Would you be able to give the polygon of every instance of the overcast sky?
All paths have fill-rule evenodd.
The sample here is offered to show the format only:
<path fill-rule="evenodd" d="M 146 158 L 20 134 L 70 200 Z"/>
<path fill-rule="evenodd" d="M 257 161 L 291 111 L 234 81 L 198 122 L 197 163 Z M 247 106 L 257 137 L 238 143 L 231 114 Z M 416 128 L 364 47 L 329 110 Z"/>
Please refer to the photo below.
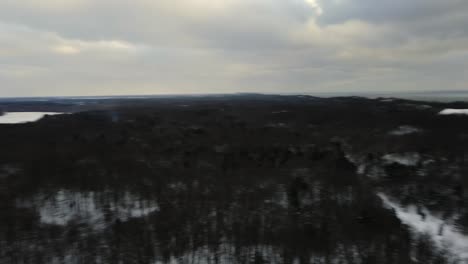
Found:
<path fill-rule="evenodd" d="M 0 0 L 0 96 L 99 95 L 255 92 L 290 93 L 432 90 L 468 90 L 468 0 L 200 0 Z"/>

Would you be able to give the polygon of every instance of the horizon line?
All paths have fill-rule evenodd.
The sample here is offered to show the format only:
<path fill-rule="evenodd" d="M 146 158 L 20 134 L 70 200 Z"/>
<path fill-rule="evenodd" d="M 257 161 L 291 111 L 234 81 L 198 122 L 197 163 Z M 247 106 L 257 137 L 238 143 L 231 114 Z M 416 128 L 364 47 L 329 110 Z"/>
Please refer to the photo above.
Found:
<path fill-rule="evenodd" d="M 466 90 L 450 90 L 446 91 L 436 90 L 430 90 L 428 91 L 385 91 L 377 92 L 373 91 L 343 92 L 336 91 L 328 92 L 324 91 L 307 93 L 303 92 L 280 93 L 258 92 L 240 92 L 218 93 L 172 93 L 150 94 L 126 94 L 104 95 L 66 95 L 22 96 L 0 96 L 0 99 L 28 99 L 65 98 L 75 98 L 90 99 L 94 98 L 98 99 L 111 98 L 131 98 L 132 97 L 144 99 L 146 97 L 181 97 L 186 96 L 190 97 L 197 96 L 212 96 L 235 95 L 251 94 L 252 95 L 267 95 L 290 96 L 314 96 L 314 94 L 331 94 L 352 96 L 355 95 L 385 95 L 406 94 L 410 95 L 415 94 L 421 95 L 426 93 L 429 94 L 458 93 L 468 93 Z"/>

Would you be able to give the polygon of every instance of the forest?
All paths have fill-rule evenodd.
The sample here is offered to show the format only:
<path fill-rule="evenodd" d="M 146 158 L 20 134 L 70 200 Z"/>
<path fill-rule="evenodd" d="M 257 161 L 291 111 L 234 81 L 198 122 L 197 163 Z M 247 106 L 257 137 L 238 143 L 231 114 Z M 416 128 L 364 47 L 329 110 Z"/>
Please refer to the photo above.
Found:
<path fill-rule="evenodd" d="M 449 108 L 468 109 L 468 102 L 440 103 L 387 98 L 284 96 L 248 94 L 221 96 L 125 99 L 59 99 L 42 102 L 0 102 L 0 112 L 29 111 L 60 111 L 68 114 L 47 116 L 36 122 L 0 125 L 0 263 L 328 263 L 396 263 L 467 263 L 468 235 L 468 115 L 439 115 L 441 111 Z M 431 218 L 441 221 L 434 234 L 415 229 L 402 210 L 410 214 L 412 207 L 418 221 L 429 226 Z M 450 240 L 455 233 L 458 241 Z"/>

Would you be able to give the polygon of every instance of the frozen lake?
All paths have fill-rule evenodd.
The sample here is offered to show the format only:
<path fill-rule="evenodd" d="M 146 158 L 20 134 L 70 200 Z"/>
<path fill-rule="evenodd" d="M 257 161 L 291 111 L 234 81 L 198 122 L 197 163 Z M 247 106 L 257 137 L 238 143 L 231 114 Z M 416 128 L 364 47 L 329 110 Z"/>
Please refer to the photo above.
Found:
<path fill-rule="evenodd" d="M 0 124 L 17 124 L 21 123 L 34 122 L 39 120 L 45 116 L 46 115 L 55 115 L 62 114 L 64 113 L 50 112 L 7 112 L 0 116 Z"/>

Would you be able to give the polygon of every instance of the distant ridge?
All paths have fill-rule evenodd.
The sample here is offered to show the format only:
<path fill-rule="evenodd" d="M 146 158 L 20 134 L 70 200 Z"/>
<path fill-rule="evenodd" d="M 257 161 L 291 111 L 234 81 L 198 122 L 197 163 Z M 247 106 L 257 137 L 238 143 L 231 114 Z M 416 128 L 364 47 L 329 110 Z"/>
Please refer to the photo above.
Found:
<path fill-rule="evenodd" d="M 428 101 L 439 101 L 443 102 L 454 101 L 468 101 L 468 91 L 456 90 L 452 90 L 450 91 L 418 91 L 396 92 L 325 92 L 303 93 L 261 93 L 249 92 L 227 93 L 192 94 L 165 94 L 143 95 L 107 95 L 85 96 L 58 96 L 24 97 L 0 97 L 0 102 L 21 102 L 32 101 L 36 102 L 45 101 L 43 102 L 62 100 L 66 101 L 73 100 L 110 100 L 133 99 L 147 99 L 180 98 L 199 98 L 206 97 L 208 98 L 230 96 L 239 97 L 258 97 L 281 96 L 289 96 L 318 97 L 330 98 L 331 97 L 361 97 L 374 99 L 379 98 L 395 98 Z"/>

